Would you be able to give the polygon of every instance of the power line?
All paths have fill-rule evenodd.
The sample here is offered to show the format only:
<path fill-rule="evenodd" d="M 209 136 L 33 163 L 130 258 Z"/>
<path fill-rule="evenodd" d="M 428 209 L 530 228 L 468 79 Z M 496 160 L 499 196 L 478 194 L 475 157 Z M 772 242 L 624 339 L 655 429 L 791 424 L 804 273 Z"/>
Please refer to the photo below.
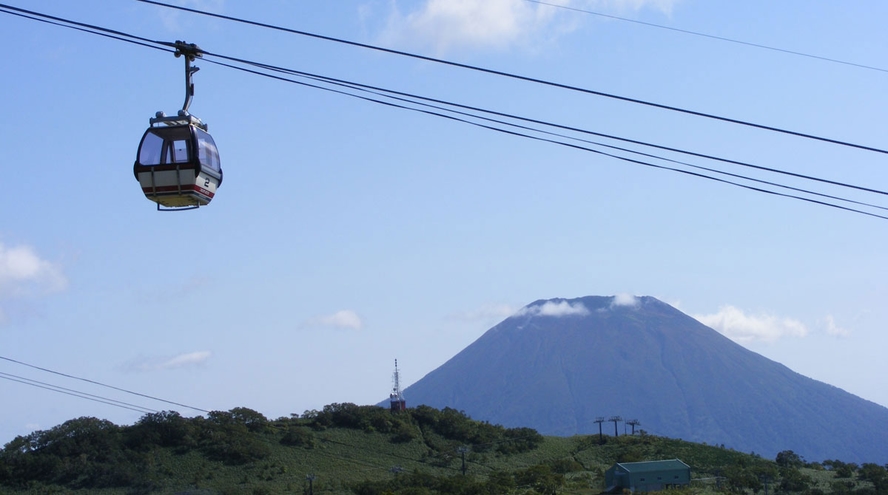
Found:
<path fill-rule="evenodd" d="M 17 364 L 68 378 L 77 380 L 111 389 L 133 395 L 145 398 L 198 411 L 206 413 L 211 411 L 192 406 L 155 397 L 106 384 L 92 380 L 64 373 L 41 367 L 6 357 L 0 355 L 0 359 Z"/>
<path fill-rule="evenodd" d="M 52 391 L 118 407 L 142 413 L 146 413 L 159 412 L 156 410 L 133 404 L 75 390 L 11 374 L 0 372 L 0 378 Z"/>
<path fill-rule="evenodd" d="M 643 166 L 676 172 L 739 187 L 758 192 L 808 202 L 877 218 L 888 220 L 888 216 L 881 215 L 865 211 L 834 204 L 823 201 L 779 192 L 706 175 L 701 173 L 655 164 L 569 143 L 509 130 L 427 110 L 419 109 L 352 94 L 342 91 L 297 81 L 219 62 L 209 61 L 207 62 L 214 63 L 238 70 L 314 88 L 341 94 L 393 107 L 414 111 L 444 118 L 511 135 L 555 144 L 589 152 Z M 757 180 L 748 177 L 734 175 L 752 181 Z M 886 209 L 882 207 L 866 204 L 875 208 Z M 818 194 L 808 191 L 804 191 L 811 194 Z M 839 198 L 843 201 L 853 201 Z"/>
<path fill-rule="evenodd" d="M 700 154 L 682 150 L 590 131 L 517 116 L 449 102 L 419 96 L 341 80 L 273 66 L 266 64 L 260 64 L 246 60 L 205 52 L 205 53 L 229 60 L 264 68 L 312 78 L 317 78 L 328 82 L 341 83 L 384 92 L 392 94 L 397 94 L 448 105 L 535 123 L 598 136 L 665 150 L 699 157 L 790 176 L 841 186 L 884 195 L 888 193 L 882 191 L 780 170 L 717 157 L 710 155 Z M 157 41 L 105 28 L 29 11 L 13 8 L 32 15 L 27 16 L 13 12 L 9 13 L 63 27 L 71 27 L 61 23 L 65 22 L 76 25 L 73 29 L 104 36 L 156 49 L 164 49 L 148 43 L 152 43 L 165 46 L 174 47 L 173 43 Z M 52 21 L 32 17 L 37 15 L 52 19 Z M 850 201 L 868 206 L 874 206 L 869 204 Z M 138 0 L 154 3 L 149 0 Z M 125 38 L 132 38 L 136 41 Z"/>
<path fill-rule="evenodd" d="M 888 150 L 868 146 L 791 130 L 713 114 L 605 92 L 493 69 L 383 47 L 279 26 L 201 10 L 187 7 L 172 5 L 152 0 L 135 0 L 140 2 L 168 8 L 260 27 L 323 40 L 412 58 L 533 83 L 617 100 L 690 115 L 794 136 L 888 155 Z"/>
<path fill-rule="evenodd" d="M 49 15 L 0 4 L 0 11 L 12 15 L 35 21 L 76 30 L 87 33 L 155 49 L 166 50 L 163 48 L 151 45 L 150 43 L 161 43 L 121 32 L 95 26 Z"/>
<path fill-rule="evenodd" d="M 702 174 L 632 159 L 581 146 L 572 145 L 559 141 L 507 130 L 460 118 L 389 102 L 383 101 L 317 85 L 297 81 L 215 61 L 207 60 L 208 62 L 258 75 L 357 98 L 398 108 L 415 111 L 505 133 L 520 137 L 529 138 L 591 152 L 641 165 L 683 173 L 732 185 L 756 191 L 799 200 L 808 201 L 813 203 L 884 219 L 888 217 L 812 199 L 781 193 L 726 180 L 716 178 Z M 381 96 L 437 109 L 495 123 L 578 141 L 678 164 L 706 171 L 763 184 L 850 203 L 883 210 L 888 210 L 888 208 L 863 202 L 848 199 L 749 177 L 691 164 L 629 149 L 618 147 L 531 128 L 510 123 L 455 111 L 432 105 L 428 105 L 386 95 Z M 213 56 L 233 60 L 266 69 L 282 72 L 293 73 L 311 79 L 321 80 L 326 82 L 335 81 L 337 85 L 349 87 L 349 83 L 322 76 L 307 76 L 306 73 L 247 61 L 204 52 L 208 56 Z M 884 195 L 888 193 L 836 182 L 753 165 L 740 162 L 732 162 L 742 165 L 769 171 L 842 186 L 850 187 Z M 460 107 L 461 105 L 441 101 L 445 104 Z M 545 125 L 556 126 L 555 124 L 537 121 Z M 653 146 L 648 143 L 636 142 L 646 146 Z M 683 150 L 672 150 L 686 154 Z M 391 92 L 402 95 L 407 93 Z M 516 119 L 522 119 L 521 117 L 511 116 Z M 389 90 L 380 89 L 380 91 L 389 92 Z M 483 108 L 478 110 L 486 112 Z M 414 96 L 420 99 L 426 98 Z"/>
<path fill-rule="evenodd" d="M 888 69 L 831 58 L 772 46 L 735 39 L 684 29 L 657 24 L 579 8 L 555 4 L 539 0 L 524 0 L 528 2 L 555 8 L 617 20 L 675 32 L 731 43 L 767 50 L 803 57 L 839 64 L 877 71 L 884 72 L 888 72 Z"/>
<path fill-rule="evenodd" d="M 420 100 L 437 102 L 454 107 L 463 108 L 553 127 L 591 134 L 632 143 L 758 169 L 860 190 L 880 194 L 888 194 L 886 192 L 773 169 L 652 144 L 593 132 L 486 110 L 459 104 L 417 96 L 306 73 L 212 53 L 202 52 L 207 55 L 229 60 L 267 70 L 291 74 L 321 82 L 343 86 L 353 90 L 368 91 L 368 88 L 387 93 L 382 97 L 404 101 L 414 105 L 420 105 L 534 132 L 570 139 L 679 164 L 701 170 L 818 196 L 884 210 L 884 207 L 762 180 L 678 161 L 641 152 L 576 138 L 479 116 L 396 97 L 390 95 L 401 95 Z M 520 137 L 529 138 L 591 152 L 632 163 L 686 174 L 756 191 L 810 202 L 879 218 L 887 218 L 883 216 L 818 200 L 782 193 L 673 167 L 658 165 L 589 148 L 509 130 L 431 111 L 366 97 L 334 89 L 298 81 L 223 63 L 210 61 L 220 65 L 254 74 L 333 92 L 385 105 L 433 115 Z M 70 22 L 78 26 L 78 30 L 89 32 L 97 30 L 102 32 L 93 34 L 113 33 L 113 38 L 128 37 L 135 38 L 140 46 L 149 43 L 164 46 L 173 46 L 172 43 L 151 40 L 104 28 L 49 16 L 56 22 L 51 23 L 70 28 L 60 22 Z M 34 16 L 46 16 L 35 12 L 25 11 Z"/>
<path fill-rule="evenodd" d="M 305 86 L 332 92 L 394 107 L 419 112 L 521 137 L 538 140 L 600 154 L 609 157 L 637 164 L 690 175 L 756 191 L 809 202 L 884 219 L 888 219 L 887 217 L 852 208 L 847 208 L 822 201 L 812 200 L 803 197 L 767 190 L 680 169 L 653 164 L 620 156 L 581 146 L 577 146 L 551 139 L 547 139 L 482 124 L 461 118 L 378 100 L 324 87 L 292 80 L 210 60 L 205 61 L 230 68 Z M 586 143 L 646 157 L 682 165 L 696 169 L 762 184 L 881 210 L 888 210 L 888 207 L 881 206 L 772 182 L 701 166 L 637 151 L 559 134 L 465 113 L 430 105 L 424 105 L 437 109 L 508 126 Z M 886 192 L 873 190 L 872 192 L 887 194 Z M 822 179 L 812 178 L 810 180 L 820 180 L 831 183 Z M 794 174 L 775 170 L 771 170 L 781 173 Z M 857 188 L 857 186 L 847 185 L 845 186 Z M 753 165 L 746 165 L 759 168 Z"/>
<path fill-rule="evenodd" d="M 446 108 L 421 102 L 429 102 L 546 126 L 605 138 L 687 155 L 822 183 L 888 196 L 888 191 L 879 190 L 753 164 L 689 151 L 587 130 L 582 128 L 570 127 L 554 123 L 452 102 L 363 84 L 330 77 L 263 64 L 217 54 L 204 52 L 209 55 L 269 70 L 290 74 L 309 79 L 332 84 L 397 100 L 510 126 L 588 143 L 653 158 L 656 158 L 712 172 L 748 179 L 747 177 L 695 165 L 623 148 L 532 128 Z M 758 182 L 838 200 L 881 209 L 888 208 L 814 192 L 770 182 L 751 179 Z M 241 68 L 225 64 L 218 64 L 240 70 Z M 322 87 L 310 86 L 319 89 L 327 89 Z M 267 76 L 264 72 L 256 75 Z M 288 79 L 283 79 L 288 82 L 296 82 Z M 347 93 L 342 93 L 351 96 L 357 96 Z"/>

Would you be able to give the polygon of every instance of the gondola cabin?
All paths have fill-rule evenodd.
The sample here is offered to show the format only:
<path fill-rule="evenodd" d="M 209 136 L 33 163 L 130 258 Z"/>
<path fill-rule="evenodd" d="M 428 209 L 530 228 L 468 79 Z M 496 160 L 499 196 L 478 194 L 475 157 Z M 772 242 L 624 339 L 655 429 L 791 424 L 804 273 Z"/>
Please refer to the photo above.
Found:
<path fill-rule="evenodd" d="M 223 175 L 217 148 L 205 125 L 197 118 L 181 110 L 178 116 L 165 116 L 160 112 L 150 120 L 151 125 L 144 134 L 138 149 L 134 170 L 134 174 L 147 198 L 158 204 L 157 209 L 192 209 L 209 204 L 222 182 Z"/>

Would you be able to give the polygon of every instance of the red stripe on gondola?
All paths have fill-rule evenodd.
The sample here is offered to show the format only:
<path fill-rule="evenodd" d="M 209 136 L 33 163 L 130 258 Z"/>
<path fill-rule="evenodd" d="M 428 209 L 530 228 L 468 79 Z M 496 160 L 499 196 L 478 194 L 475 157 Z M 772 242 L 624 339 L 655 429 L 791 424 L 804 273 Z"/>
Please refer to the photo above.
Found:
<path fill-rule="evenodd" d="M 179 194 L 180 190 L 183 194 L 194 192 L 210 198 L 214 197 L 214 193 L 193 184 L 188 184 L 180 187 L 176 185 L 155 187 L 142 187 L 143 192 L 146 196 L 169 195 Z"/>

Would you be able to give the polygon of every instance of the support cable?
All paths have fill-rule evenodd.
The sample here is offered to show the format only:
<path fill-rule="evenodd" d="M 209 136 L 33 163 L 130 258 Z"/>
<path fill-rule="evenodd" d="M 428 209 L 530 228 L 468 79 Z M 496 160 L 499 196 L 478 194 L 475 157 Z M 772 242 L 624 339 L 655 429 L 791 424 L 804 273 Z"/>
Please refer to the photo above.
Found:
<path fill-rule="evenodd" d="M 206 60 L 211 63 L 222 65 L 234 69 L 296 84 L 346 95 L 396 108 L 411 110 L 503 133 L 581 150 L 639 165 L 681 173 L 718 182 L 772 195 L 804 201 L 877 218 L 888 220 L 888 216 L 881 215 L 810 198 L 788 194 L 715 177 L 700 173 L 673 167 L 665 166 L 626 157 L 579 145 L 564 142 L 549 138 L 541 137 L 501 128 L 449 115 L 370 98 L 312 84 L 294 80 L 224 63 Z M 755 180 L 747 177 L 743 178 L 749 180 Z"/>
<path fill-rule="evenodd" d="M 565 5 L 560 5 L 540 0 L 524 0 L 528 2 L 555 8 L 617 20 L 695 36 L 767 50 L 834 63 L 881 72 L 888 72 L 888 69 L 831 58 L 772 46 L 714 35 L 648 22 L 618 16 Z"/>
<path fill-rule="evenodd" d="M 568 130 L 600 136 L 632 143 L 719 161 L 797 177 L 865 191 L 880 194 L 888 194 L 885 192 L 789 172 L 710 156 L 618 137 L 555 124 L 482 109 L 474 107 L 397 92 L 325 77 L 258 63 L 217 54 L 204 53 L 267 70 L 294 74 L 304 77 L 314 78 L 327 84 L 352 85 L 348 89 L 363 91 L 369 88 L 390 94 L 381 96 L 388 98 L 396 99 L 392 94 L 404 95 L 412 98 L 437 102 L 459 108 L 464 108 L 505 117 Z M 722 171 L 643 153 L 636 151 L 562 135 L 505 122 L 499 121 L 476 115 L 469 115 L 473 118 L 524 129 L 540 133 L 552 135 L 631 153 L 675 163 L 715 173 L 823 197 L 879 209 L 887 209 L 880 206 L 802 189 Z M 174 48 L 176 44 L 167 42 L 155 41 L 121 32 L 86 24 L 15 8 L 15 15 L 21 15 L 30 19 L 34 16 L 40 16 L 52 19 L 50 23 L 112 38 L 158 49 L 163 49 L 148 43 Z M 882 218 L 881 216 L 850 208 L 846 208 L 833 204 L 785 194 L 744 185 L 730 181 L 718 179 L 705 175 L 670 167 L 659 166 L 583 147 L 579 148 L 598 153 L 611 157 L 634 163 L 656 167 L 706 178 L 762 192 L 803 200 Z M 401 105 L 395 105 L 370 98 L 364 98 L 347 92 L 337 91 L 314 85 L 302 83 L 285 78 L 280 78 L 264 73 L 245 69 L 227 64 L 218 63 L 224 66 L 286 81 L 326 90 L 396 107 L 417 111 L 421 110 Z M 567 146 L 577 147 L 551 139 L 545 139 L 527 135 L 519 132 L 513 132 L 487 125 L 483 125 L 463 119 L 442 115 L 435 112 L 422 112 L 432 115 L 443 117 L 518 136 L 530 138 Z M 467 115 L 466 113 L 432 106 L 444 111 Z M 7 6 L 0 4 L 0 11 L 8 12 L 4 10 Z M 414 101 L 409 102 L 414 105 L 427 105 Z M 78 27 L 67 26 L 61 23 L 71 23 Z M 138 0 L 150 3 L 156 3 L 149 0 Z M 21 14 L 28 13 L 27 17 Z M 136 41 L 122 38 L 131 38 Z"/>
<path fill-rule="evenodd" d="M 205 11 L 198 9 L 168 4 L 154 0 L 135 0 L 140 2 L 168 8 L 226 20 L 318 39 L 382 52 L 460 68 L 508 78 L 617 100 L 734 124 L 828 143 L 888 155 L 888 150 L 815 135 L 718 115 L 639 99 L 532 77 L 413 53 L 294 29 Z"/>
<path fill-rule="evenodd" d="M 98 402 L 139 412 L 148 413 L 154 413 L 158 412 L 157 410 L 113 399 L 51 384 L 7 373 L 0 372 L 0 378 L 60 393 Z"/>
<path fill-rule="evenodd" d="M 289 74 L 377 95 L 403 101 L 410 101 L 415 104 L 442 109 L 444 108 L 409 100 L 420 100 L 483 113 L 574 132 L 586 134 L 672 152 L 788 176 L 888 196 L 888 191 L 879 190 L 787 171 L 685 150 L 588 130 L 486 109 L 422 96 L 309 73 L 206 52 L 208 55 L 276 72 Z M 486 120 L 490 119 L 459 111 L 445 109 L 443 110 Z M 559 134 L 554 135 L 609 147 L 609 145 L 588 141 Z M 633 153 L 642 153 L 623 148 L 615 148 Z M 550 133 L 546 131 L 536 130 L 537 132 Z M 691 166 L 684 162 L 676 162 Z M 399 95 L 407 99 L 398 98 Z M 532 128 L 519 126 L 526 129 Z M 505 122 L 493 120 L 501 123 Z"/>
<path fill-rule="evenodd" d="M 524 121 L 597 136 L 688 155 L 795 177 L 888 196 L 888 192 L 810 176 L 718 157 L 645 142 L 552 123 L 450 102 L 361 84 L 270 65 L 208 52 L 202 52 L 219 58 L 246 64 L 270 70 L 319 79 L 336 83 L 341 83 L 384 92 L 423 100 Z M 64 27 L 70 27 L 61 22 L 70 23 L 80 27 L 71 28 L 157 49 L 163 49 L 148 43 L 175 48 L 179 46 L 175 43 L 156 41 L 110 29 L 11 7 L 18 11 L 26 12 L 32 15 L 46 17 L 56 22 L 50 22 L 43 19 L 21 15 L 28 18 Z M 0 3 L 0 10 L 8 7 Z M 108 34 L 92 31 L 92 30 L 103 31 Z M 137 0 L 154 3 L 150 0 Z"/>
<path fill-rule="evenodd" d="M 111 389 L 133 395 L 145 398 L 198 411 L 208 413 L 211 411 L 171 401 L 148 395 L 113 386 L 92 380 L 64 373 L 41 367 L 3 356 L 0 356 L 0 360 L 6 361 L 64 377 L 77 380 Z"/>

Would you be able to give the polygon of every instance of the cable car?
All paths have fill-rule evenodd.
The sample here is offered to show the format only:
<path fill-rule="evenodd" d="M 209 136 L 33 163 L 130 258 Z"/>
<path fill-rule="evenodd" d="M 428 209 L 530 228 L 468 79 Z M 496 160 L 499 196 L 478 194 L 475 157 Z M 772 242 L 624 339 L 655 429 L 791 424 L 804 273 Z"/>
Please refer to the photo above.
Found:
<path fill-rule="evenodd" d="M 196 45 L 177 41 L 175 56 L 185 56 L 186 70 L 186 101 L 176 116 L 167 116 L 162 112 L 158 112 L 149 121 L 150 126 L 144 133 L 138 149 L 133 171 L 146 198 L 156 203 L 158 210 L 177 210 L 192 209 L 209 204 L 222 182 L 223 175 L 217 147 L 212 137 L 207 131 L 207 124 L 187 112 L 195 89 L 190 77 L 200 68 L 190 66 L 190 62 L 202 54 Z"/>
<path fill-rule="evenodd" d="M 168 117 L 159 112 L 157 117 L 150 119 L 151 126 L 146 130 L 140 143 L 134 169 L 134 174 L 147 198 L 161 206 L 171 209 L 194 208 L 209 204 L 222 182 L 223 175 L 217 148 L 212 136 L 206 131 L 206 125 L 195 117 L 183 112 L 174 117 Z"/>

